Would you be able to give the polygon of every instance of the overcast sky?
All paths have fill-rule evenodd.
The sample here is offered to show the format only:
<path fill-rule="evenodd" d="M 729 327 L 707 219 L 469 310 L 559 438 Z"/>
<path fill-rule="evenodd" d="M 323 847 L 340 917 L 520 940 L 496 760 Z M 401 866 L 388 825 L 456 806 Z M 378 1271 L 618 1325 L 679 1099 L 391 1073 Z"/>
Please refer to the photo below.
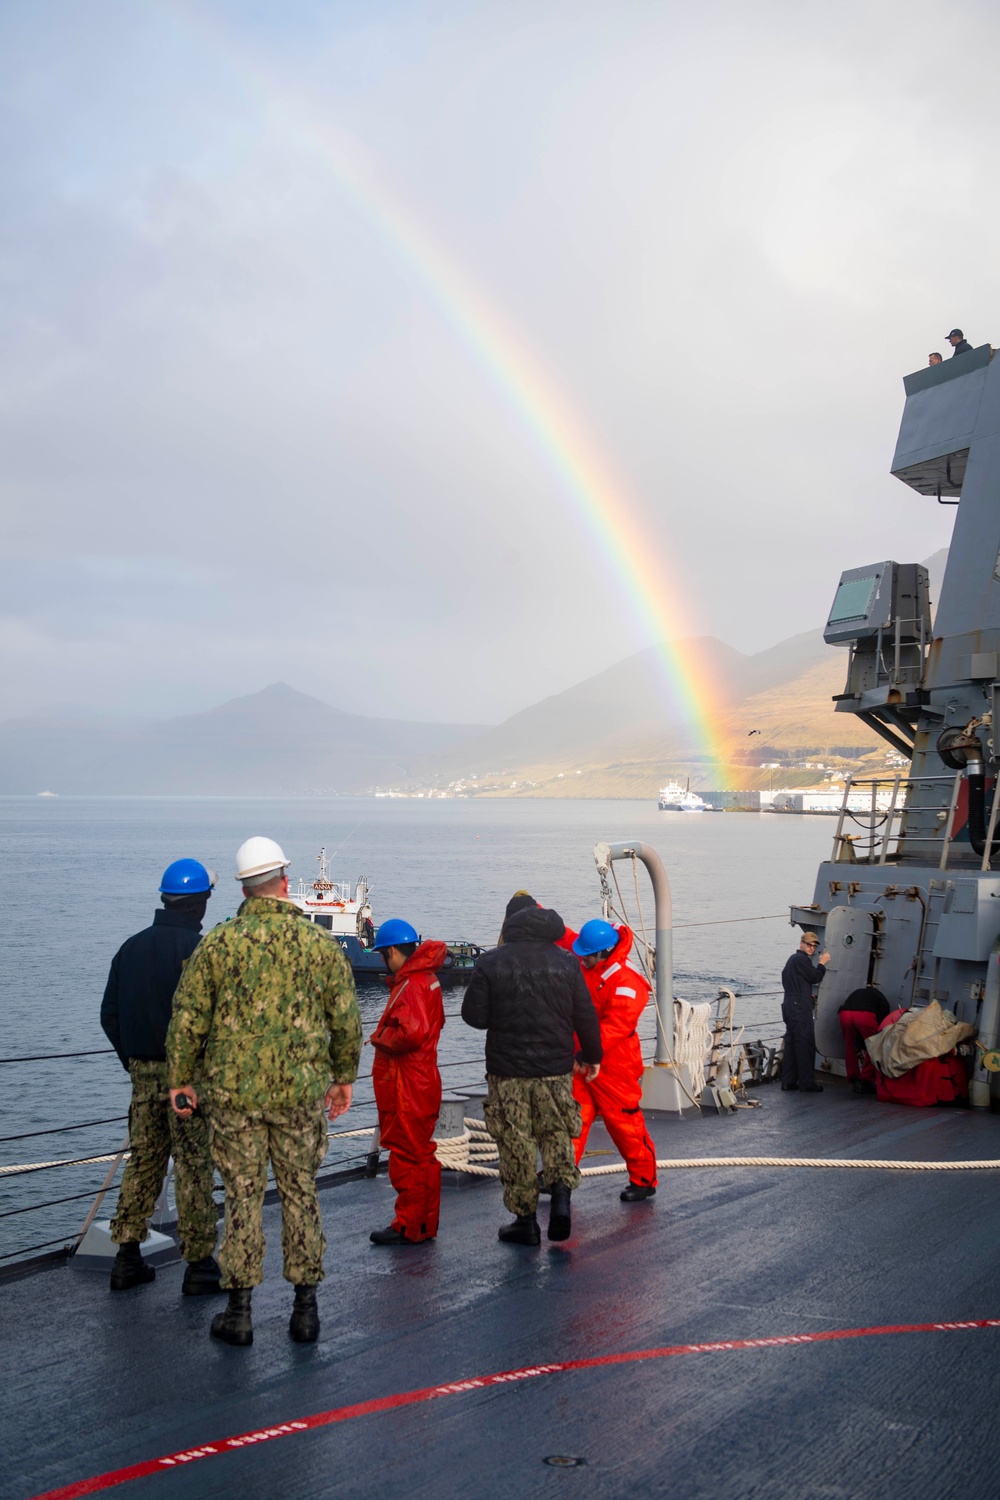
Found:
<path fill-rule="evenodd" d="M 141 715 L 193 711 L 281 679 L 353 712 L 493 722 L 650 644 L 650 629 L 581 505 L 482 354 L 377 215 L 387 201 L 470 282 L 554 381 L 617 476 L 669 596 L 685 597 L 684 627 L 754 651 L 823 620 L 841 569 L 885 557 L 917 561 L 948 542 L 953 514 L 888 475 L 902 402 L 901 374 L 921 366 L 956 322 L 976 345 L 1000 336 L 995 306 L 998 11 L 966 0 L 824 6 L 634 0 L 212 1 L 202 4 L 90 0 L 6 0 L 0 7 L 0 477 L 5 539 L 0 594 L 2 717 L 63 701 Z M 364 162 L 360 188 L 338 169 L 332 139 Z"/>

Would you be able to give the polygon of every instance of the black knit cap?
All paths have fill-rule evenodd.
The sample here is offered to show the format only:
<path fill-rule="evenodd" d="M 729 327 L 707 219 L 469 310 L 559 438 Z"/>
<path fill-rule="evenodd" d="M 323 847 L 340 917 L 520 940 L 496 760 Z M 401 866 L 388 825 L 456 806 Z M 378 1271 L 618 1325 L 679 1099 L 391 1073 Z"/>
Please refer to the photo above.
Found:
<path fill-rule="evenodd" d="M 521 910 L 539 905 L 528 892 L 518 891 L 508 902 L 505 909 L 505 920 Z"/>

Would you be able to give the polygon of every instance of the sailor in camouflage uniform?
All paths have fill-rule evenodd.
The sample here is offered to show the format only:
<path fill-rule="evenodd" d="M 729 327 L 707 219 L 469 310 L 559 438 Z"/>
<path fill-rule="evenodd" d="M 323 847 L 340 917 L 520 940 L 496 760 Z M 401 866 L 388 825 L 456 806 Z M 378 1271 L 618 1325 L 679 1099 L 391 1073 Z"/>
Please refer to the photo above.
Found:
<path fill-rule="evenodd" d="M 110 1288 L 118 1292 L 153 1281 L 156 1270 L 141 1258 L 140 1244 L 148 1238 L 149 1223 L 166 1176 L 169 1160 L 173 1157 L 178 1232 L 182 1255 L 187 1263 L 182 1285 L 184 1295 L 206 1295 L 220 1291 L 220 1271 L 213 1255 L 217 1234 L 217 1214 L 213 1198 L 214 1177 L 205 1118 L 200 1113 L 186 1122 L 178 1118 L 169 1104 L 165 1042 L 175 992 L 184 964 L 199 944 L 202 922 L 216 877 L 199 862 L 187 857 L 173 862 L 164 872 L 159 888 L 163 909 L 154 914 L 153 925 L 128 939 L 113 958 L 101 1008 L 101 1025 L 130 1076 L 132 1088 L 129 1115 L 129 1155 L 109 1233 L 119 1248 L 111 1273 Z"/>
<path fill-rule="evenodd" d="M 274 841 L 253 837 L 237 853 L 237 871 L 246 897 L 234 921 L 221 924 L 206 936 L 186 968 L 175 997 L 167 1047 L 172 1103 L 183 1119 L 201 1093 L 207 1101 L 213 1158 L 227 1189 L 224 1234 L 218 1257 L 230 1306 L 212 1322 L 212 1335 L 237 1345 L 252 1344 L 251 1291 L 263 1278 L 264 1241 L 262 1211 L 269 1158 L 281 1203 L 284 1275 L 297 1289 L 289 1331 L 296 1342 L 313 1342 L 320 1332 L 315 1287 L 322 1278 L 325 1246 L 315 1178 L 327 1148 L 324 1099 L 331 1121 L 349 1108 L 363 1039 L 352 974 L 339 945 L 306 918 L 288 898 L 287 859 Z M 197 1093 L 190 1081 L 201 1079 Z"/>
<path fill-rule="evenodd" d="M 571 1088 L 575 1066 L 591 1079 L 598 1075 L 602 1054 L 598 1016 L 575 958 L 557 946 L 565 937 L 565 924 L 556 912 L 539 908 L 530 896 L 510 903 L 499 946 L 483 955 L 475 968 L 462 1005 L 462 1018 L 473 1028 L 485 1030 L 488 1096 L 484 1109 L 485 1122 L 498 1148 L 504 1204 L 516 1219 L 498 1231 L 501 1241 L 521 1245 L 539 1245 L 537 1158 L 541 1151 L 543 1179 L 553 1187 L 547 1238 L 564 1241 L 571 1232 L 570 1193 L 581 1182 L 572 1143 L 581 1131 L 581 1114 Z M 574 1056 L 574 1032 L 580 1046 Z"/>

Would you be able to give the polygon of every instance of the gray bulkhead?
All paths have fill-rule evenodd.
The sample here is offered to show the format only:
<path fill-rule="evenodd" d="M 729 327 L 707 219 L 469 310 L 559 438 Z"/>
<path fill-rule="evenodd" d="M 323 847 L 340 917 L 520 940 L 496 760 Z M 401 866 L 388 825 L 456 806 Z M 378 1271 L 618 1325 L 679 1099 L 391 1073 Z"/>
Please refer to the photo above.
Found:
<path fill-rule="evenodd" d="M 869 813 L 841 816 L 831 859 L 820 866 L 812 904 L 792 908 L 792 923 L 819 931 L 832 955 L 817 1007 L 817 1049 L 840 1070 L 844 1051 L 836 1012 L 846 996 L 870 977 L 894 1006 L 924 1005 L 933 998 L 977 1027 L 985 1049 L 1000 1043 L 1000 820 L 990 840 L 968 812 L 976 807 L 974 775 L 978 764 L 981 819 L 990 815 L 992 781 L 997 773 L 993 712 L 1000 743 L 1000 362 L 987 345 L 904 378 L 906 399 L 891 472 L 926 499 L 915 503 L 957 503 L 954 533 L 932 628 L 923 568 L 882 562 L 844 574 L 825 637 L 849 648 L 846 691 L 836 699 L 837 712 L 854 712 L 912 761 L 895 788 L 885 775 L 879 792 L 894 803 Z M 997 1081 L 981 1067 L 979 1051 L 970 1085 L 973 1104 L 997 1106 Z M 938 743 L 947 729 L 959 749 L 942 757 Z"/>

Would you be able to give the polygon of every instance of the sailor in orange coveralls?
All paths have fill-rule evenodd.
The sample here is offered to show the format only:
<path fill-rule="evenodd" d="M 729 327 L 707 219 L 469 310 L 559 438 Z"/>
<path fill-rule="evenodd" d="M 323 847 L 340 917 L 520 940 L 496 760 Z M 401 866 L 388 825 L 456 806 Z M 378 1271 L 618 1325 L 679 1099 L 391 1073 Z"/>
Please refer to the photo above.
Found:
<path fill-rule="evenodd" d="M 435 975 L 447 956 L 446 944 L 434 940 L 420 943 L 414 927 L 399 918 L 382 923 L 373 946 L 381 953 L 390 975 L 390 999 L 370 1040 L 376 1051 L 373 1080 L 380 1125 L 380 1145 L 389 1151 L 389 1178 L 397 1193 L 394 1217 L 389 1227 L 371 1232 L 370 1241 L 379 1246 L 409 1246 L 435 1238 L 438 1230 L 441 1170 L 435 1155 L 433 1133 L 440 1110 L 442 1090 L 437 1061 L 437 1042 L 445 1020 L 440 984 Z"/>
<path fill-rule="evenodd" d="M 604 1054 L 599 1076 L 590 1083 L 574 1072 L 573 1091 L 582 1111 L 582 1130 L 575 1144 L 577 1163 L 582 1156 L 591 1125 L 599 1113 L 612 1140 L 628 1167 L 629 1183 L 619 1196 L 623 1202 L 641 1201 L 655 1196 L 657 1180 L 655 1149 L 647 1133 L 640 1105 L 643 1062 L 636 1027 L 650 996 L 650 986 L 644 976 L 627 962 L 634 938 L 628 926 L 617 928 L 598 918 L 585 923 L 573 945 L 598 1014 Z"/>

